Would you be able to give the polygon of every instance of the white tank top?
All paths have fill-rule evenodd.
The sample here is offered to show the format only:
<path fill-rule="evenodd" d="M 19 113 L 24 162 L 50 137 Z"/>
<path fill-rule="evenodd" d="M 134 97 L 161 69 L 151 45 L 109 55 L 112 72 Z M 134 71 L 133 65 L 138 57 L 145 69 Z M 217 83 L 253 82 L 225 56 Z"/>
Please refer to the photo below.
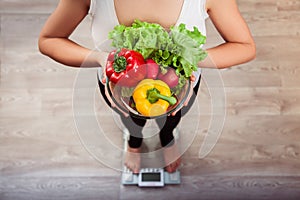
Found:
<path fill-rule="evenodd" d="M 92 19 L 91 32 L 94 43 L 96 47 L 108 39 L 108 34 L 115 26 L 119 24 L 119 22 L 116 13 L 114 4 L 114 0 L 91 0 L 90 5 L 89 14 Z M 200 32 L 204 35 L 206 35 L 206 30 L 205 21 L 208 17 L 208 15 L 205 8 L 206 0 L 184 0 L 180 15 L 175 25 L 179 25 L 180 23 L 184 23 L 188 29 L 193 30 L 194 26 L 198 28 Z M 201 72 L 200 69 L 193 74 L 197 77 L 196 78 L 195 84 L 198 80 Z"/>

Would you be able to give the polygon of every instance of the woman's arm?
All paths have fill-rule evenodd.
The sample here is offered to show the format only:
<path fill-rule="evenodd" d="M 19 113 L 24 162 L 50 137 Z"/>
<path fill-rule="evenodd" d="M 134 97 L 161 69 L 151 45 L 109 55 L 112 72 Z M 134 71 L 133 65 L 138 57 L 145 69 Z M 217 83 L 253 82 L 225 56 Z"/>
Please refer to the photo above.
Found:
<path fill-rule="evenodd" d="M 220 68 L 227 68 L 239 64 L 247 62 L 255 58 L 256 50 L 254 41 L 247 25 L 241 15 L 239 11 L 235 0 L 207 0 L 207 8 L 210 18 L 218 31 L 225 41 L 226 42 L 214 48 L 207 49 L 208 57 L 203 61 L 199 63 L 199 67 Z"/>
<path fill-rule="evenodd" d="M 88 13 L 90 0 L 60 0 L 57 8 L 51 15 L 44 26 L 40 34 L 38 43 L 40 51 L 44 54 L 61 63 L 69 66 L 80 67 L 84 61 L 91 66 L 99 66 L 98 55 L 92 56 L 92 52 L 91 50 L 81 46 L 70 40 L 69 37 L 78 25 L 85 17 Z M 88 58 L 90 60 L 85 60 Z"/>

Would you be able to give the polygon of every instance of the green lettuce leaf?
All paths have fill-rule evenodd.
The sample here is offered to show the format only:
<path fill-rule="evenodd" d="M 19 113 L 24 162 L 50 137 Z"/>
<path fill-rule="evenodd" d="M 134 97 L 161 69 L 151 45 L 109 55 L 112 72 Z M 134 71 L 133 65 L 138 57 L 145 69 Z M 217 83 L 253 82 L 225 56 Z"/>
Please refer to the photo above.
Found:
<path fill-rule="evenodd" d="M 170 36 L 172 39 L 175 45 L 178 46 L 179 52 L 177 52 L 178 56 L 180 57 L 180 61 L 182 69 L 183 70 L 186 77 L 189 77 L 192 73 L 192 72 L 197 70 L 197 66 L 199 61 L 204 60 L 207 55 L 207 53 L 202 49 L 202 45 L 206 42 L 206 36 L 202 35 L 200 31 L 199 31 L 195 26 L 193 31 L 188 30 L 185 25 L 186 24 L 181 24 L 178 26 L 172 27 Z"/>
<path fill-rule="evenodd" d="M 171 41 L 168 34 L 159 24 L 143 22 L 138 20 L 135 20 L 131 27 L 124 27 L 124 25 L 117 25 L 108 35 L 109 39 L 112 39 L 112 46 L 119 48 L 126 48 L 134 50 L 139 52 L 145 57 L 143 58 L 148 58 L 153 52 L 158 49 L 162 49 L 166 48 Z"/>
<path fill-rule="evenodd" d="M 198 62 L 202 60 L 207 56 L 206 52 L 202 49 L 202 45 L 206 42 L 206 38 L 195 26 L 192 31 L 187 29 L 185 24 L 181 24 L 178 26 L 171 27 L 169 34 L 163 27 L 158 24 L 144 22 L 139 20 L 135 20 L 131 27 L 127 27 L 123 25 L 118 25 L 110 32 L 108 36 L 112 41 L 112 46 L 119 48 L 128 48 L 140 52 L 145 59 L 152 58 L 156 63 L 160 65 L 162 69 L 168 67 L 172 67 L 176 69 L 176 73 L 185 77 L 188 78 L 192 75 L 193 71 L 197 71 Z"/>

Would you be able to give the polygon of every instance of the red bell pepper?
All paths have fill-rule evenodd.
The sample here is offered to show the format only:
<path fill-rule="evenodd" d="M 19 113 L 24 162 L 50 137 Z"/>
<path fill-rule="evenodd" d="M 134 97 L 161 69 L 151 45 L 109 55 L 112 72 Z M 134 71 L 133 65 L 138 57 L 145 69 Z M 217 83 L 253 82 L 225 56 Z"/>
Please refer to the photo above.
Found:
<path fill-rule="evenodd" d="M 112 82 L 121 86 L 129 87 L 133 87 L 137 85 L 138 82 L 144 79 L 147 73 L 147 70 L 143 56 L 138 52 L 131 50 L 130 50 L 123 48 L 123 49 L 116 51 L 117 50 L 110 52 L 110 53 L 107 60 L 106 69 L 106 75 L 109 79 Z"/>

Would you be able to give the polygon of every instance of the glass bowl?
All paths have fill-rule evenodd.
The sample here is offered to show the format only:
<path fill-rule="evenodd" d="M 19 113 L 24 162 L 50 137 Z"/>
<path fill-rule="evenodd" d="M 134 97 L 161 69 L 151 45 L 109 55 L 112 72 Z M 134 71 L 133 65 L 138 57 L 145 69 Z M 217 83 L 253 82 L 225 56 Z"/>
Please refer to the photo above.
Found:
<path fill-rule="evenodd" d="M 119 82 L 115 83 L 111 82 L 107 77 L 106 85 L 108 90 L 108 94 L 113 101 L 116 105 L 118 109 L 133 116 L 137 118 L 152 119 L 162 117 L 169 115 L 173 112 L 180 108 L 186 100 L 188 96 L 191 86 L 191 81 L 187 78 L 184 83 L 180 83 L 181 87 L 175 87 L 171 88 L 167 86 L 165 89 L 170 90 L 171 94 L 170 96 L 174 97 L 176 99 L 176 103 L 173 105 L 169 104 L 168 108 L 163 112 L 154 112 L 155 114 L 146 115 L 139 112 L 136 106 L 136 102 L 134 101 L 133 94 L 140 86 L 142 87 L 140 83 L 143 81 L 145 82 L 146 78 L 149 81 L 155 80 L 155 81 L 159 80 L 164 82 L 162 85 L 166 83 L 158 77 L 154 79 L 150 79 L 146 77 L 142 81 L 138 81 L 135 85 L 129 87 L 124 85 L 124 81 L 120 80 Z M 157 82 L 160 83 L 162 82 Z"/>
<path fill-rule="evenodd" d="M 172 87 L 175 85 L 171 85 L 170 89 L 173 97 L 177 100 L 176 104 L 169 106 L 165 112 L 161 114 L 148 116 L 144 115 L 137 111 L 134 105 L 135 103 L 132 97 L 135 88 L 143 79 L 136 82 L 136 84 L 132 84 L 132 79 L 136 79 L 135 75 L 136 75 L 134 70 L 127 72 L 128 76 L 122 80 L 122 79 L 116 83 L 114 83 L 107 78 L 106 79 L 106 83 L 108 94 L 112 100 L 116 105 L 118 109 L 135 117 L 139 118 L 150 119 L 162 117 L 166 116 L 170 114 L 180 108 L 186 100 L 188 96 L 190 89 L 192 86 L 190 79 L 185 79 L 179 82 L 181 87 Z M 111 41 L 108 40 L 100 44 L 97 48 L 98 51 L 109 53 L 116 50 L 115 48 L 111 46 Z M 159 80 L 163 81 L 162 79 L 167 80 L 158 75 L 154 77 L 150 76 L 154 80 Z M 159 71 L 161 72 L 161 69 L 164 69 L 165 72 L 173 67 L 160 67 Z M 126 86 L 126 82 L 131 82 L 130 87 Z M 103 75 L 105 74 L 105 71 L 102 71 Z M 147 74 L 145 78 L 147 78 Z"/>

